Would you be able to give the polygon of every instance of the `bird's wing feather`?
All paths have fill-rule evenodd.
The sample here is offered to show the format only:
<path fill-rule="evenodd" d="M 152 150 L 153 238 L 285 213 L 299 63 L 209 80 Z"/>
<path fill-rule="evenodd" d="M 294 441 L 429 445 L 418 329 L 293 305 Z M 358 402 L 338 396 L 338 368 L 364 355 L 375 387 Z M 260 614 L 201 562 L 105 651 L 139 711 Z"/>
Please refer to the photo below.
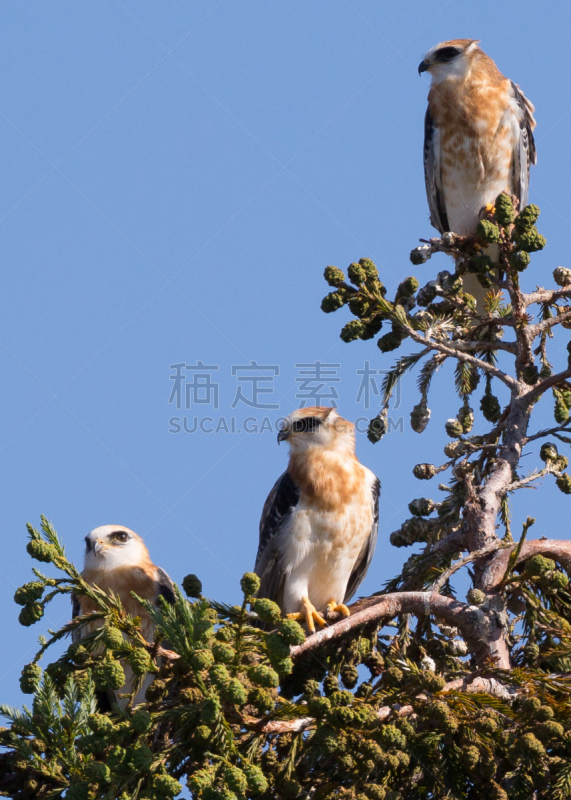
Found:
<path fill-rule="evenodd" d="M 174 605 L 176 601 L 175 591 L 173 582 L 167 573 L 161 568 L 157 566 L 157 574 L 159 586 L 159 596 L 163 596 L 169 605 Z"/>
<path fill-rule="evenodd" d="M 377 539 L 379 520 L 379 499 L 381 486 L 380 482 L 377 478 L 372 488 L 373 494 L 373 521 L 370 533 L 355 564 L 351 575 L 349 579 L 344 600 L 345 603 L 349 601 L 363 581 L 368 570 L 375 550 Z"/>
<path fill-rule="evenodd" d="M 516 84 L 511 82 L 512 91 L 521 113 L 518 122 L 519 129 L 514 142 L 512 165 L 513 173 L 512 177 L 514 193 L 520 200 L 520 210 L 527 205 L 529 182 L 529 173 L 530 165 L 535 164 L 537 159 L 533 130 L 535 126 L 535 121 L 533 116 L 534 106 L 530 103 Z"/>
<path fill-rule="evenodd" d="M 261 580 L 259 596 L 268 598 L 275 601 L 279 596 L 284 576 L 281 561 L 282 555 L 279 546 L 278 534 L 282 533 L 293 511 L 299 502 L 300 494 L 299 489 L 287 471 L 279 477 L 265 502 L 260 522 L 259 545 L 254 570 Z"/>
<path fill-rule="evenodd" d="M 442 183 L 440 133 L 427 107 L 425 118 L 424 154 L 424 168 L 426 191 L 430 214 L 430 222 L 441 234 L 450 229 L 446 211 Z"/>

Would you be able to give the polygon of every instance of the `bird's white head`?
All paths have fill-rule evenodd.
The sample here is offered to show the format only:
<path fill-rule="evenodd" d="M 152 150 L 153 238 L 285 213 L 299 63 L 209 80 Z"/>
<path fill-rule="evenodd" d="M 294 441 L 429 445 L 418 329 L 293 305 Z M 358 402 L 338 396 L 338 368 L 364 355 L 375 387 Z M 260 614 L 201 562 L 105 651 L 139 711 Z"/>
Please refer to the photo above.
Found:
<path fill-rule="evenodd" d="M 104 525 L 94 529 L 85 537 L 86 547 L 84 568 L 88 570 L 90 569 L 110 571 L 122 567 L 145 565 L 150 561 L 147 549 L 141 538 L 133 531 L 126 527 L 118 525 Z"/>
<path fill-rule="evenodd" d="M 456 39 L 437 44 L 426 53 L 418 68 L 419 73 L 428 72 L 431 76 L 433 84 L 439 83 L 445 80 L 462 80 L 466 78 L 471 70 L 474 58 L 479 55 L 484 55 L 478 46 L 478 40 L 464 39 Z"/>
<path fill-rule="evenodd" d="M 354 452 L 354 425 L 343 418 L 332 408 L 309 407 L 300 409 L 293 412 L 284 420 L 278 436 L 278 442 L 287 441 L 290 445 L 292 453 L 300 453 L 316 447 L 334 449 Z"/>

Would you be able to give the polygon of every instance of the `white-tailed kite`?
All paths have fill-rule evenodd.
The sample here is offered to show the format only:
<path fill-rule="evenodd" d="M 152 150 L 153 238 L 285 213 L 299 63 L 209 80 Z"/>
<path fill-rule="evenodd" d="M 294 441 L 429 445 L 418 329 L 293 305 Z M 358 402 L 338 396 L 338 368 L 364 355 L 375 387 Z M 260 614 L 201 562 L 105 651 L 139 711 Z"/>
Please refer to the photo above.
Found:
<path fill-rule="evenodd" d="M 146 611 L 132 595 L 133 591 L 142 598 L 157 604 L 159 596 L 163 596 L 170 604 L 175 602 L 174 586 L 166 572 L 152 562 L 143 540 L 131 529 L 118 525 L 104 525 L 93 530 L 85 537 L 86 547 L 84 567 L 82 576 L 86 582 L 108 593 L 113 593 L 120 598 L 123 607 L 127 614 L 141 617 L 141 632 L 147 641 L 152 642 L 155 626 Z M 124 664 L 126 679 L 125 685 L 115 692 L 108 693 L 111 706 L 115 703 L 122 708 L 126 706 L 127 700 L 118 696 L 122 693 L 129 693 L 133 687 L 134 675 L 128 664 Z M 97 611 L 99 607 L 89 598 L 72 595 L 74 617 Z M 73 642 L 79 641 L 102 624 L 98 621 L 81 627 L 73 633 Z M 144 698 L 144 693 L 152 681 L 153 676 L 148 674 L 134 702 L 141 702 Z"/>
<path fill-rule="evenodd" d="M 431 78 L 425 124 L 424 161 L 426 187 L 431 223 L 441 233 L 452 231 L 461 235 L 475 234 L 481 208 L 494 202 L 499 193 L 506 192 L 517 197 L 522 209 L 527 203 L 530 165 L 537 163 L 533 132 L 536 124 L 533 115 L 534 107 L 525 97 L 517 85 L 501 74 L 493 60 L 480 49 L 476 40 L 457 39 L 438 44 L 427 52 L 419 67 L 419 73 L 427 71 Z"/>
<path fill-rule="evenodd" d="M 255 570 L 261 580 L 259 596 L 276 601 L 284 614 L 304 621 L 313 633 L 316 621 L 321 626 L 327 625 L 322 615 L 326 609 L 350 614 L 345 605 L 363 580 L 371 562 L 377 540 L 380 483 L 376 476 L 358 461 L 355 454 L 354 425 L 341 417 L 331 408 L 302 408 L 287 416 L 277 442 L 287 441 L 291 449 L 288 468 L 278 480 L 266 500 L 260 524 L 260 538 Z"/>

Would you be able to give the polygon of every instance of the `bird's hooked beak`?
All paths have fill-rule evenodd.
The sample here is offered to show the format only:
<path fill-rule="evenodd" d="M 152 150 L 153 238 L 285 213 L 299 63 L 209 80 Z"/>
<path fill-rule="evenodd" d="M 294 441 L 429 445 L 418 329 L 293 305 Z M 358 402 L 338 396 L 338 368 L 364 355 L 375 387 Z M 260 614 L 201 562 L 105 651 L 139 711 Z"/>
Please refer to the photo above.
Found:
<path fill-rule="evenodd" d="M 93 543 L 93 549 L 95 556 L 99 556 L 106 548 L 106 544 L 101 540 L 97 540 L 97 541 Z"/>
<path fill-rule="evenodd" d="M 291 434 L 291 433 L 286 430 L 280 430 L 278 434 L 277 439 L 278 444 L 279 444 L 283 441 L 287 440 Z"/>
<path fill-rule="evenodd" d="M 418 72 L 419 76 L 424 72 L 428 71 L 430 64 L 424 60 L 419 64 L 418 68 Z"/>

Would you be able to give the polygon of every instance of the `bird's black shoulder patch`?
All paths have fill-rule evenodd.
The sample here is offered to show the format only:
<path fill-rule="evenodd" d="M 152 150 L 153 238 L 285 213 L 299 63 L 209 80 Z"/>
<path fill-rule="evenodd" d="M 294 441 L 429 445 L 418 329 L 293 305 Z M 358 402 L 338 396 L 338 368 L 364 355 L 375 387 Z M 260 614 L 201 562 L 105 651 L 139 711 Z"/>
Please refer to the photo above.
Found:
<path fill-rule="evenodd" d="M 379 502 L 381 491 L 381 484 L 380 479 L 377 478 L 373 486 L 373 493 L 374 515 L 374 522 L 377 526 L 379 522 Z"/>
<path fill-rule="evenodd" d="M 72 607 L 72 618 L 76 618 L 76 617 L 80 616 L 80 605 L 78 597 L 74 594 L 71 595 Z"/>
<path fill-rule="evenodd" d="M 272 489 L 265 503 L 260 522 L 260 529 L 259 546 L 256 561 L 258 561 L 269 540 L 281 530 L 284 520 L 299 503 L 300 490 L 286 470 L 280 477 Z"/>
<path fill-rule="evenodd" d="M 429 108 L 427 108 L 425 116 L 424 133 L 424 169 L 426 190 L 430 213 L 430 222 L 441 234 L 450 230 L 442 187 L 440 154 L 437 150 L 437 129 Z"/>
<path fill-rule="evenodd" d="M 157 566 L 157 571 L 159 582 L 159 596 L 162 596 L 169 604 L 174 605 L 176 601 L 176 599 L 173 582 L 165 571 L 161 568 Z"/>

